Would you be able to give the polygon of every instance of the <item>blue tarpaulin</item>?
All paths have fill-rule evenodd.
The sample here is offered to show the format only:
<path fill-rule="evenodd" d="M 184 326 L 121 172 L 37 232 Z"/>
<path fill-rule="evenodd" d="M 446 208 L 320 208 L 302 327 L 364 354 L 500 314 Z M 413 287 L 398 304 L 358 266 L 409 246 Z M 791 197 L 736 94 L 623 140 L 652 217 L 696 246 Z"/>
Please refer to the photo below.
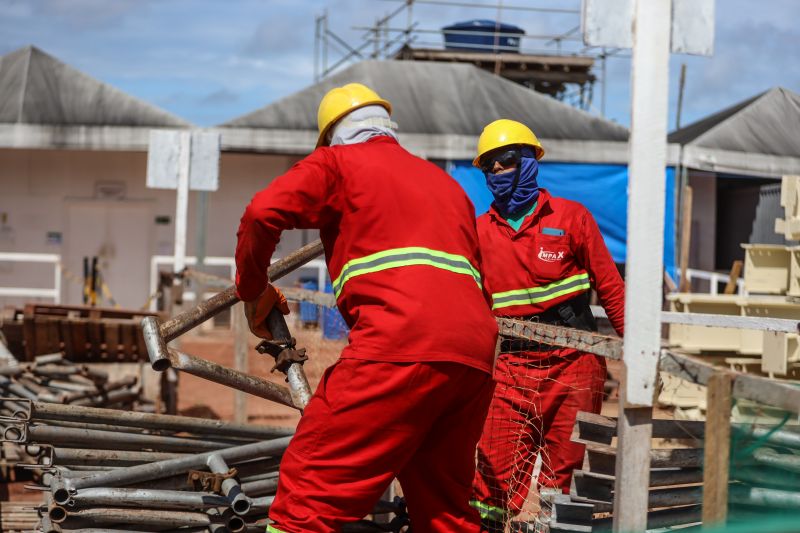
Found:
<path fill-rule="evenodd" d="M 627 165 L 541 162 L 538 177 L 539 184 L 554 195 L 579 202 L 588 208 L 596 220 L 606 243 L 615 261 L 624 264 L 626 257 L 627 196 L 628 173 Z M 493 198 L 487 188 L 483 174 L 468 161 L 452 161 L 447 170 L 462 186 L 474 204 L 478 215 L 486 212 Z M 667 272 L 673 272 L 675 254 L 674 215 L 674 168 L 670 167 L 666 169 L 666 192 L 664 243 L 664 263 Z"/>

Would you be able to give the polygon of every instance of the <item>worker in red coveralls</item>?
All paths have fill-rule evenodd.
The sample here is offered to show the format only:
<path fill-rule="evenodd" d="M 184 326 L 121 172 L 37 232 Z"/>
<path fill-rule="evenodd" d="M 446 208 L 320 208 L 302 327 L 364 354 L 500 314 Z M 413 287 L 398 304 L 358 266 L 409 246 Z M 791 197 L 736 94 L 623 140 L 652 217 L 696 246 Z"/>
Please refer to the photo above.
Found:
<path fill-rule="evenodd" d="M 495 200 L 487 213 L 477 219 L 486 291 L 492 295 L 494 315 L 596 331 L 596 324 L 589 306 L 589 291 L 594 288 L 615 330 L 622 336 L 624 325 L 624 284 L 590 212 L 580 203 L 552 196 L 537 184 L 538 162 L 545 153 L 534 133 L 522 123 L 503 119 L 487 125 L 480 137 L 474 165 L 482 170 Z M 603 358 L 575 350 L 522 341 L 503 341 L 495 370 L 496 389 L 478 448 L 478 467 L 471 504 L 482 514 L 483 531 L 501 532 L 512 517 L 520 512 L 527 497 L 537 454 L 541 454 L 542 465 L 538 483 L 540 494 L 568 492 L 573 469 L 581 466 L 585 447 L 570 441 L 577 411 L 600 412 L 606 370 Z M 520 523 L 515 531 L 528 529 Z"/>
<path fill-rule="evenodd" d="M 326 93 L 318 109 L 319 139 L 315 150 L 255 196 L 242 217 L 236 253 L 238 294 L 246 303 L 246 314 L 254 332 L 263 334 L 263 320 L 280 296 L 268 282 L 266 271 L 283 230 L 319 228 L 339 310 L 352 331 L 339 360 L 326 371 L 281 462 L 279 485 L 270 513 L 269 533 L 334 532 L 368 514 L 395 477 L 400 480 L 415 533 L 479 532 L 479 515 L 468 503 L 475 470 L 474 453 L 495 385 L 491 377 L 498 328 L 482 288 L 480 253 L 472 204 L 457 182 L 433 164 L 410 154 L 398 144 L 389 103 L 362 84 L 349 84 Z"/>

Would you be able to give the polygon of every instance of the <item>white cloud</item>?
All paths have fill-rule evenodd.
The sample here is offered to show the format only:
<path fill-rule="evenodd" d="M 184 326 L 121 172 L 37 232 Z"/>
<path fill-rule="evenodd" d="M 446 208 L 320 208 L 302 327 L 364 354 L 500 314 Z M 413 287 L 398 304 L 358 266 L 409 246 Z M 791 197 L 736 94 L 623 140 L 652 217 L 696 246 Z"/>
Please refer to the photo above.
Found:
<path fill-rule="evenodd" d="M 372 25 L 375 21 L 403 4 L 371 0 L 247 0 L 228 2 L 209 0 L 0 0 L 0 53 L 32 43 L 93 76 L 116 84 L 122 89 L 166 107 L 191 121 L 214 120 L 220 122 L 253 110 L 313 83 L 314 16 L 327 9 L 330 29 L 353 46 L 361 43 L 363 32 L 352 27 Z M 671 105 L 670 126 L 673 122 L 678 70 L 683 60 L 689 65 L 684 114 L 684 124 L 777 84 L 800 91 L 800 73 L 795 66 L 800 32 L 794 25 L 800 16 L 800 3 L 796 0 L 761 0 L 756 9 L 751 0 L 717 0 L 716 56 L 709 59 L 681 56 L 673 59 L 670 86 Z M 629 59 L 608 60 L 607 116 L 624 124 L 628 123 Z M 497 9 L 470 9 L 419 4 L 414 6 L 414 18 L 422 29 L 433 29 L 471 18 L 496 18 Z M 503 10 L 501 20 L 522 26 L 529 34 L 550 34 L 570 30 L 578 21 L 578 16 Z M 225 90 L 238 96 L 238 100 L 215 106 L 200 103 L 205 98 Z M 579 8 L 580 0 L 539 0 L 537 6 Z M 564 51 L 581 52 L 582 43 L 563 43 Z M 545 47 L 545 41 L 524 40 L 527 49 Z M 391 24 L 396 28 L 406 25 L 406 15 L 402 12 Z M 441 43 L 440 34 L 425 34 L 420 40 Z M 595 86 L 594 108 L 600 108 L 601 87 Z M 329 65 L 341 57 L 330 49 Z"/>

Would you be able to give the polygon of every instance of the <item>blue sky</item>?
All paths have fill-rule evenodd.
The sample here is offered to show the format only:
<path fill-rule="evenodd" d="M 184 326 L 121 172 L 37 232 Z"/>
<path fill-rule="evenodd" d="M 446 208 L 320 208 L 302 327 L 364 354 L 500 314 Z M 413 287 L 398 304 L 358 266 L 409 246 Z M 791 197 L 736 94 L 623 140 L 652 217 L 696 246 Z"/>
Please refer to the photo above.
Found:
<path fill-rule="evenodd" d="M 356 26 L 365 26 L 399 6 L 398 2 L 377 0 L 0 0 L 0 55 L 30 43 L 101 80 L 203 126 L 214 125 L 256 109 L 313 83 L 314 16 L 327 9 L 330 17 L 329 28 L 353 44 L 361 43 Z M 800 0 L 717 0 L 715 54 L 712 58 L 672 56 L 669 129 L 673 129 L 680 63 L 686 62 L 688 70 L 683 116 L 683 125 L 779 84 L 800 93 L 800 27 Z M 608 59 L 606 117 L 624 124 L 629 124 L 629 58 Z M 532 35 L 565 32 L 580 22 L 577 15 L 504 11 L 500 19 L 516 23 Z M 496 18 L 497 10 L 415 5 L 414 18 L 422 29 L 437 29 L 453 22 L 474 18 Z M 505 0 L 504 4 L 579 9 L 580 0 Z M 526 47 L 543 49 L 543 41 L 525 40 Z M 599 115 L 600 85 L 595 88 L 595 111 Z M 439 42 L 439 35 L 424 35 L 424 41 Z M 397 17 L 395 26 L 405 25 L 405 14 Z"/>

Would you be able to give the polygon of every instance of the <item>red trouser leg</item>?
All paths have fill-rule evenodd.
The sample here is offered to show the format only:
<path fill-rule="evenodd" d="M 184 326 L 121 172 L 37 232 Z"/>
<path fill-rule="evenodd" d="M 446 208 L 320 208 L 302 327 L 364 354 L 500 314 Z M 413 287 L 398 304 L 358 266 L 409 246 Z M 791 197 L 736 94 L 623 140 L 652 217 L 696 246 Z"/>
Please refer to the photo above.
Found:
<path fill-rule="evenodd" d="M 519 356 L 514 354 L 502 354 L 498 359 L 495 370 L 496 389 L 478 446 L 478 465 L 473 487 L 473 505 L 485 520 L 502 523 L 508 514 L 514 514 L 520 510 L 527 496 L 537 451 L 541 445 L 540 433 L 532 418 L 538 417 L 538 388 L 541 384 L 537 378 L 539 371 L 518 363 Z"/>
<path fill-rule="evenodd" d="M 408 485 L 404 487 L 415 530 L 424 533 L 443 533 L 451 531 L 450 524 L 464 524 L 463 531 L 478 531 L 477 517 L 466 507 L 469 481 L 474 473 L 474 463 L 463 459 L 467 455 L 471 456 L 491 394 L 493 384 L 489 375 L 475 369 L 455 363 L 419 363 L 399 364 L 343 359 L 327 370 L 314 396 L 305 411 L 294 437 L 281 462 L 278 492 L 270 511 L 270 532 L 297 533 L 332 533 L 340 530 L 343 524 L 357 520 L 367 514 L 394 477 L 401 475 Z M 441 454 L 436 461 L 424 448 L 430 446 Z M 429 505 L 423 499 L 435 497 L 424 492 L 442 492 Z M 454 501 L 463 492 L 462 502 Z"/>
<path fill-rule="evenodd" d="M 469 505 L 469 501 L 475 469 L 475 447 L 478 441 L 495 384 L 487 374 L 486 382 L 478 383 L 474 389 L 465 391 L 465 398 L 439 417 L 418 449 L 398 476 L 405 495 L 414 533 L 479 533 L 478 513 Z"/>
<path fill-rule="evenodd" d="M 572 470 L 581 464 L 584 447 L 569 441 L 578 410 L 598 412 L 601 406 L 605 369 L 604 361 L 592 355 L 565 351 L 522 354 L 502 354 L 498 360 L 494 376 L 498 383 L 478 448 L 478 468 L 473 491 L 473 504 L 485 518 L 502 521 L 521 510 L 527 497 L 536 454 L 541 451 L 543 460 L 539 482 L 541 486 L 568 489 Z"/>
<path fill-rule="evenodd" d="M 564 362 L 550 378 L 552 386 L 549 390 L 548 404 L 546 410 L 545 424 L 542 429 L 545 443 L 542 450 L 543 464 L 539 480 L 540 487 L 559 488 L 565 493 L 569 492 L 573 469 L 580 468 L 583 461 L 585 446 L 571 441 L 571 437 L 578 411 L 597 413 L 601 411 L 606 371 L 605 361 L 596 355 L 581 353 L 573 360 Z"/>

